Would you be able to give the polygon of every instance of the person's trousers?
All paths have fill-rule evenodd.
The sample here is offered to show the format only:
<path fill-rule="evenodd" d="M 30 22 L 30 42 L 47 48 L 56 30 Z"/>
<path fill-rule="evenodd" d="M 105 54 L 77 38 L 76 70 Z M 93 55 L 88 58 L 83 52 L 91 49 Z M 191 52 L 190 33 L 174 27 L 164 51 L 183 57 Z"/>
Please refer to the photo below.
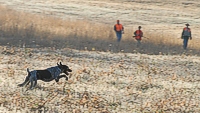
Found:
<path fill-rule="evenodd" d="M 141 44 L 141 40 L 137 40 L 137 46 L 138 48 Z"/>
<path fill-rule="evenodd" d="M 117 40 L 119 43 L 121 41 L 122 35 L 121 30 L 120 32 L 116 32 Z"/>
<path fill-rule="evenodd" d="M 189 37 L 188 36 L 184 36 L 183 39 L 183 48 L 186 49 L 188 44 Z"/>

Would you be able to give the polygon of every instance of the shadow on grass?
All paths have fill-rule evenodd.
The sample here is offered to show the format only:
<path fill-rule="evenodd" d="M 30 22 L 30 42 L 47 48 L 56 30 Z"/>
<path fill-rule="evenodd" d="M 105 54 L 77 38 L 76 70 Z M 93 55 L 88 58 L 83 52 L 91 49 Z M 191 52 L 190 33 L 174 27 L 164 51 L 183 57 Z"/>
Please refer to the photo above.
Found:
<path fill-rule="evenodd" d="M 139 47 L 136 46 L 136 41 L 133 39 L 122 40 L 119 44 L 115 38 L 106 40 L 105 39 L 97 39 L 86 37 L 78 37 L 74 35 L 68 36 L 62 36 L 56 35 L 52 36 L 55 38 L 47 38 L 36 36 L 31 37 L 27 36 L 26 35 L 24 39 L 20 36 L 3 36 L 1 35 L 0 40 L 0 45 L 4 46 L 21 47 L 26 46 L 24 47 L 34 48 L 49 47 L 53 47 L 57 49 L 68 48 L 80 50 L 97 51 L 102 51 L 107 52 L 105 51 L 110 51 L 114 53 L 120 52 L 127 53 L 138 53 L 154 55 L 160 55 L 158 54 L 167 55 L 179 55 L 183 54 L 188 55 L 195 55 L 200 56 L 200 54 L 199 50 L 193 49 L 188 48 L 188 50 L 183 50 L 182 46 L 178 45 L 168 45 L 160 43 L 161 44 L 156 44 L 151 42 L 145 41 L 141 43 L 143 44 Z M 50 35 L 52 34 L 50 33 L 44 33 Z M 2 34 L 6 34 L 7 33 L 2 33 Z"/>

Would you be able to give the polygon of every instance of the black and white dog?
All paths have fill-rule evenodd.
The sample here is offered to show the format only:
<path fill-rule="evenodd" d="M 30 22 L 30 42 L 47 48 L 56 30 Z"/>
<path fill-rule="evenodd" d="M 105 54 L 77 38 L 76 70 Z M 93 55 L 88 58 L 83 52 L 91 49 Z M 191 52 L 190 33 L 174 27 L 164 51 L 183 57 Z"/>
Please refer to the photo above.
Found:
<path fill-rule="evenodd" d="M 67 80 L 68 80 L 68 76 L 65 76 L 70 74 L 67 72 L 72 72 L 71 68 L 70 70 L 68 66 L 64 65 L 62 65 L 61 61 L 59 65 L 57 62 L 57 66 L 48 68 L 44 70 L 37 70 L 29 71 L 28 67 L 27 69 L 28 75 L 26 76 L 25 81 L 21 84 L 17 85 L 21 87 L 23 87 L 21 86 L 27 85 L 31 82 L 30 90 L 31 89 L 32 89 L 36 86 L 37 82 L 37 80 L 41 80 L 45 82 L 49 82 L 53 80 L 56 80 L 54 81 L 58 82 L 60 78 L 65 77 L 66 79 Z M 61 73 L 65 73 L 67 75 L 60 75 Z"/>

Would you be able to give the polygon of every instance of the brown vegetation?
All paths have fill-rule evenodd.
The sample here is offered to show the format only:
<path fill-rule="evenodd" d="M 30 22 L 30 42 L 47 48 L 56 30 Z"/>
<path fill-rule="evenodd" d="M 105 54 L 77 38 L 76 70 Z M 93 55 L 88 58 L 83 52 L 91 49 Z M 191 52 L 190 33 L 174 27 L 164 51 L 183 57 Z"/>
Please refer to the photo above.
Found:
<path fill-rule="evenodd" d="M 17 12 L 13 10 L 3 6 L 1 6 L 0 27 L 1 44 L 5 45 L 14 46 L 18 46 L 22 47 L 24 44 L 28 47 L 53 47 L 60 48 L 67 47 L 82 50 L 88 50 L 109 51 L 118 52 L 122 50 L 125 52 L 137 52 L 151 54 L 160 54 L 158 53 L 167 54 L 182 54 L 182 43 L 181 39 L 176 39 L 170 34 L 166 34 L 162 31 L 144 31 L 144 35 L 149 38 L 143 38 L 143 46 L 140 48 L 136 48 L 136 42 L 134 38 L 132 38 L 133 30 L 130 28 L 125 28 L 125 33 L 123 36 L 122 42 L 118 45 L 115 34 L 113 30 L 113 25 L 111 26 L 106 24 L 100 23 L 96 23 L 85 20 L 66 20 L 54 17 L 48 16 L 31 14 L 23 12 Z M 193 42 L 189 42 L 189 48 L 192 50 L 187 53 L 199 54 L 197 50 L 200 49 L 198 45 L 192 41 Z"/>

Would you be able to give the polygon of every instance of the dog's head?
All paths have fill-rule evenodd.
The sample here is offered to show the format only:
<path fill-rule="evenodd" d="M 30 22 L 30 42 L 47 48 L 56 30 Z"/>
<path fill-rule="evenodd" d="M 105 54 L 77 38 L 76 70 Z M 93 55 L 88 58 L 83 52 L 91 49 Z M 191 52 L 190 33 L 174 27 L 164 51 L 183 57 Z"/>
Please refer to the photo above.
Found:
<path fill-rule="evenodd" d="M 67 74 L 65 75 L 69 75 L 68 71 L 69 72 L 72 72 L 71 68 L 70 70 L 68 66 L 64 65 L 62 65 L 61 61 L 59 65 L 57 62 L 58 67 L 61 69 L 61 72 Z"/>

